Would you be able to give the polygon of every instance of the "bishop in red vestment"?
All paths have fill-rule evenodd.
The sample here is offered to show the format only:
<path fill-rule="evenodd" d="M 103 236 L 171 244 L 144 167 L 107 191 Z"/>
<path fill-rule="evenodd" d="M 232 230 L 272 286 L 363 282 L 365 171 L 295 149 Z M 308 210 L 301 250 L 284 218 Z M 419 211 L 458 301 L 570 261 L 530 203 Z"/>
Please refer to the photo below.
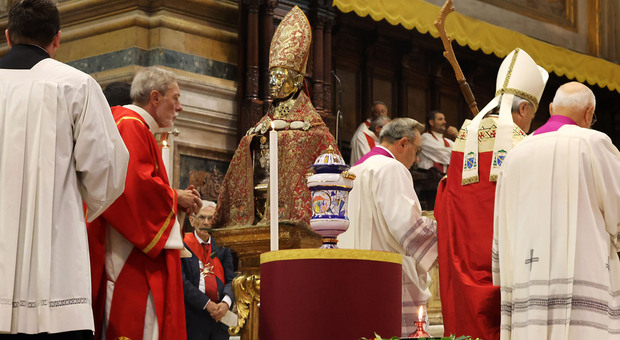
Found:
<path fill-rule="evenodd" d="M 535 113 L 548 76 L 524 51 L 517 49 L 506 57 L 498 72 L 496 97 L 471 121 L 465 121 L 454 144 L 447 175 L 439 184 L 434 212 L 437 222 L 439 261 L 440 293 L 445 334 L 467 335 L 487 340 L 499 339 L 500 315 L 500 287 L 493 286 L 491 273 L 493 230 L 493 213 L 497 172 L 507 152 L 525 137 Z M 499 107 L 499 115 L 490 113 Z"/>

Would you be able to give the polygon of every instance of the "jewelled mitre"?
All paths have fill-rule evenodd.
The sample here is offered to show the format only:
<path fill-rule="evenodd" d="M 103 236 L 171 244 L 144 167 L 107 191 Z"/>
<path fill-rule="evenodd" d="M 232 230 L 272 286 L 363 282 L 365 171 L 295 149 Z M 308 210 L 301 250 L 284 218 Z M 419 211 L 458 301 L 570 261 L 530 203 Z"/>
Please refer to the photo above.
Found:
<path fill-rule="evenodd" d="M 311 41 L 311 28 L 306 16 L 300 8 L 295 6 L 283 19 L 277 28 L 272 39 L 269 55 L 269 69 L 276 67 L 281 67 L 298 72 L 305 76 L 307 62 Z"/>
<path fill-rule="evenodd" d="M 524 51 L 517 48 L 506 57 L 500 66 L 497 77 L 495 96 L 473 119 L 467 129 L 467 135 L 464 153 L 464 160 L 462 178 L 463 185 L 479 182 L 478 167 L 478 132 L 481 121 L 486 114 L 498 106 L 500 107 L 491 166 L 490 181 L 496 181 L 500 167 L 506 155 L 513 145 L 513 131 L 512 104 L 515 95 L 525 98 L 532 103 L 537 110 L 545 86 L 549 76 L 548 72 L 536 64 L 534 60 Z"/>

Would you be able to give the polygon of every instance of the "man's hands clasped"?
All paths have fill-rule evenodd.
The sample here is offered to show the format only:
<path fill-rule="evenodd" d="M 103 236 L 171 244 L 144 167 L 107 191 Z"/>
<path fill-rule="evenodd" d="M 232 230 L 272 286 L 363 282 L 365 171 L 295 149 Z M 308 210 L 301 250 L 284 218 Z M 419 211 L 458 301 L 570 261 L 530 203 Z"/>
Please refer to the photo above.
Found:
<path fill-rule="evenodd" d="M 191 215 L 196 214 L 199 212 L 202 205 L 200 194 L 196 189 L 194 185 L 190 185 L 186 190 L 175 189 L 178 195 L 178 206 L 184 210 L 187 214 Z"/>
<path fill-rule="evenodd" d="M 205 308 L 213 319 L 218 322 L 222 319 L 228 310 L 229 308 L 228 304 L 225 302 L 216 303 L 210 300 Z"/>

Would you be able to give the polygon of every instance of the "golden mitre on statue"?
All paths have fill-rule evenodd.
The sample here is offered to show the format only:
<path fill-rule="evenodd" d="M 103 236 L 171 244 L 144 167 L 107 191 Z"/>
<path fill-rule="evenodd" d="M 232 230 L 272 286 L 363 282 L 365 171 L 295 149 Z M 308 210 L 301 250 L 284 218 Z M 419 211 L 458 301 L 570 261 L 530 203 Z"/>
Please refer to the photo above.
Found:
<path fill-rule="evenodd" d="M 276 67 L 280 67 L 295 71 L 305 76 L 305 74 L 311 41 L 311 28 L 307 18 L 303 12 L 299 7 L 295 6 L 283 19 L 277 28 L 272 39 L 269 55 L 269 69 Z"/>

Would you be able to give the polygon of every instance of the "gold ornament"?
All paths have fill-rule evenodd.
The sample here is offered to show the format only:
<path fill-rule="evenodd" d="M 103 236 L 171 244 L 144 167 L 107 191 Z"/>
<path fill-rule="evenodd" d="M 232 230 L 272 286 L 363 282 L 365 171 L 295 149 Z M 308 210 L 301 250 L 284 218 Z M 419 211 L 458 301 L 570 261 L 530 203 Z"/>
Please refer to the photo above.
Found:
<path fill-rule="evenodd" d="M 214 274 L 213 268 L 215 267 L 212 264 L 208 263 L 206 264 L 205 264 L 201 273 L 201 274 L 203 278 L 207 277 L 211 277 L 209 276 Z"/>
<path fill-rule="evenodd" d="M 269 57 L 269 68 L 277 67 L 281 67 L 296 71 L 304 75 L 306 70 L 306 66 L 311 42 L 311 27 L 304 13 L 296 5 L 283 19 L 275 31 L 270 48 Z"/>
<path fill-rule="evenodd" d="M 289 116 L 291 108 L 294 106 L 296 100 L 291 98 L 292 99 L 290 99 L 286 101 L 280 102 L 276 105 L 270 107 L 269 113 L 272 117 L 274 119 L 285 119 Z"/>

